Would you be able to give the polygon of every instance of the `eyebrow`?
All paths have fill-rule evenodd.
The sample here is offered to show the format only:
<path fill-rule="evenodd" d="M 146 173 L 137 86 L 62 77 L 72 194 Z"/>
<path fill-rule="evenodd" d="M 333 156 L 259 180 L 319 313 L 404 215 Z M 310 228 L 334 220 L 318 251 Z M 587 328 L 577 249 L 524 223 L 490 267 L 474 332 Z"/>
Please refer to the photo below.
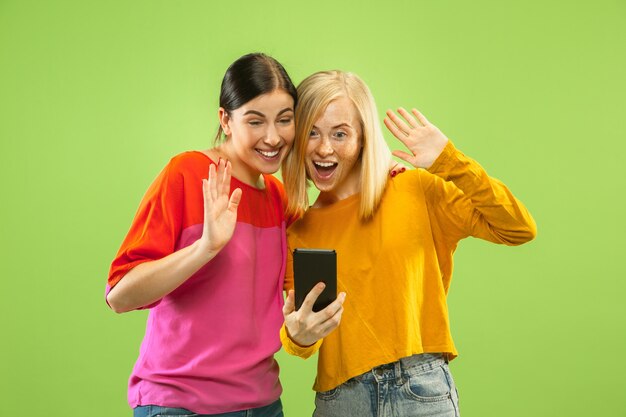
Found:
<path fill-rule="evenodd" d="M 246 115 L 252 114 L 256 115 L 260 117 L 266 117 L 264 114 L 258 111 L 254 110 L 249 110 L 243 114 Z M 293 111 L 293 109 L 288 107 L 289 108 L 285 108 L 278 113 L 278 117 L 279 116 L 286 112 Z"/>
<path fill-rule="evenodd" d="M 351 129 L 353 129 L 353 127 L 348 123 L 346 121 L 335 126 L 332 126 L 331 129 L 336 129 L 342 127 L 347 127 Z M 318 128 L 319 130 L 319 127 L 315 125 L 311 126 L 314 128 Z"/>

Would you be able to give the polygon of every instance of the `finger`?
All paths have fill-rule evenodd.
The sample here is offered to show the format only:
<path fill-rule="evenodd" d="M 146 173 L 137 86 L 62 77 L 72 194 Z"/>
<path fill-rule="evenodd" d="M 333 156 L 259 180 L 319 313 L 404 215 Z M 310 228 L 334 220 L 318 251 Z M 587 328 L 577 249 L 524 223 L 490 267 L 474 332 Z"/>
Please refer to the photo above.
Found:
<path fill-rule="evenodd" d="M 387 110 L 386 114 L 401 131 L 406 135 L 408 135 L 411 129 L 411 127 L 410 126 L 406 124 L 406 122 L 396 115 L 397 114 L 390 110 Z"/>
<path fill-rule="evenodd" d="M 341 292 L 334 301 L 322 310 L 317 313 L 315 313 L 323 317 L 322 323 L 326 321 L 330 320 L 343 308 L 343 304 L 345 300 L 346 296 L 346 292 Z"/>
<path fill-rule="evenodd" d="M 228 210 L 236 213 L 242 196 L 242 191 L 239 187 L 232 192 L 231 197 L 230 197 L 228 206 Z"/>
<path fill-rule="evenodd" d="M 389 170 L 389 174 L 392 178 L 393 177 L 400 171 L 397 168 L 399 164 L 399 163 L 393 160 L 391 160 L 391 165 L 392 165 Z"/>
<path fill-rule="evenodd" d="M 226 167 L 225 160 L 224 160 L 220 158 L 216 167 L 216 195 L 219 196 L 223 193 L 223 186 L 225 171 L 225 165 Z"/>
<path fill-rule="evenodd" d="M 392 155 L 397 157 L 401 159 L 415 167 L 417 167 L 417 160 L 414 155 L 408 153 L 400 150 L 394 150 L 393 152 L 392 150 Z"/>
<path fill-rule="evenodd" d="M 212 163 L 209 168 L 208 185 L 208 196 L 210 200 L 211 201 L 215 201 L 216 197 L 216 189 L 215 191 L 216 185 L 216 166 Z"/>
<path fill-rule="evenodd" d="M 206 225 L 208 214 L 208 208 L 210 205 L 209 195 L 210 195 L 208 188 L 208 179 L 202 179 L 202 189 L 203 193 L 204 209 L 204 222 Z"/>
<path fill-rule="evenodd" d="M 403 164 L 402 163 L 398 163 L 396 170 L 399 172 L 397 173 L 402 173 L 406 171 L 407 167 Z"/>
<path fill-rule="evenodd" d="M 287 298 L 285 299 L 285 303 L 283 307 L 283 314 L 285 318 L 290 314 L 295 311 L 295 299 L 294 290 L 290 290 L 289 289 Z"/>
<path fill-rule="evenodd" d="M 385 125 L 392 134 L 399 140 L 408 147 L 407 138 L 407 137 L 404 132 L 401 131 L 389 118 L 385 118 L 383 121 Z"/>
<path fill-rule="evenodd" d="M 344 309 L 341 307 L 339 311 L 333 316 L 333 318 L 323 323 L 323 324 L 320 328 L 320 338 L 324 338 L 333 331 L 340 325 Z"/>
<path fill-rule="evenodd" d="M 304 300 L 301 307 L 305 311 L 312 312 L 313 305 L 319 296 L 323 291 L 325 287 L 325 283 L 321 282 L 316 284 L 312 289 L 307 295 Z"/>
<path fill-rule="evenodd" d="M 410 124 L 412 128 L 418 128 L 423 126 L 405 109 L 401 107 L 397 110 L 403 118 Z"/>
<path fill-rule="evenodd" d="M 430 123 L 422 113 L 417 110 L 418 109 L 413 108 L 412 111 L 412 112 L 422 124 L 423 125 L 425 126 L 430 124 Z"/>
<path fill-rule="evenodd" d="M 220 190 L 220 194 L 224 195 L 228 195 L 230 191 L 231 175 L 232 170 L 232 166 L 230 162 L 226 160 L 224 167 L 221 184 Z"/>

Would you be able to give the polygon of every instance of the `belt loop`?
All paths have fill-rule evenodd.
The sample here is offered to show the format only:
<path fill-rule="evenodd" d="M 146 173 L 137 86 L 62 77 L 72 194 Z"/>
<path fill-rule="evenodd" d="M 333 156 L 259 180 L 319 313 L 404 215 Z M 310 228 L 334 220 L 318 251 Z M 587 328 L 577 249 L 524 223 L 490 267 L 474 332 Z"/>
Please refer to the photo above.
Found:
<path fill-rule="evenodd" d="M 405 381 L 404 368 L 402 363 L 402 359 L 400 359 L 394 363 L 395 379 L 396 385 L 399 386 L 403 385 Z"/>

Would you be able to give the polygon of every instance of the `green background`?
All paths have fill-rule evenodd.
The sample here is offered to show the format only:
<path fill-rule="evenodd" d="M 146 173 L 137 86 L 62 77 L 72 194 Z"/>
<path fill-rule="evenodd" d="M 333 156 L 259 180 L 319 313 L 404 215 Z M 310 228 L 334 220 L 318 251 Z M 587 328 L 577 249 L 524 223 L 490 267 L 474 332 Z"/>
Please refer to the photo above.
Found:
<path fill-rule="evenodd" d="M 127 230 L 144 191 L 170 157 L 184 150 L 208 148 L 217 125 L 217 98 L 222 75 L 232 61 L 246 52 L 263 51 L 282 61 L 296 83 L 314 71 L 337 68 L 356 72 L 372 87 L 381 115 L 387 107 L 415 106 L 492 175 L 504 181 L 527 206 L 539 225 L 537 240 L 516 249 L 469 239 L 458 247 L 454 280 L 449 298 L 452 329 L 461 356 L 451 364 L 460 391 L 463 416 L 625 416 L 626 309 L 624 299 L 625 176 L 626 6 L 623 0 L 585 2 L 534 0 L 519 2 L 487 1 L 226 1 L 0 1 L 0 153 L 1 209 L 0 400 L 3 415 L 129 416 L 125 387 L 144 332 L 146 312 L 115 315 L 105 305 L 103 296 L 108 267 Z M 315 359 L 305 361 L 279 353 L 286 416 L 309 416 L 312 410 Z"/>

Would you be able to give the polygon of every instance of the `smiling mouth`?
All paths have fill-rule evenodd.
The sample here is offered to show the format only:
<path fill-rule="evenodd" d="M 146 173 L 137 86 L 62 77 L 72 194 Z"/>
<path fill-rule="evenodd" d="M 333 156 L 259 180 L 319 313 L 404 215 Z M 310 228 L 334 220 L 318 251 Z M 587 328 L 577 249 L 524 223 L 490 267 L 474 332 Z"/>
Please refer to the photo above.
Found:
<path fill-rule="evenodd" d="M 332 176 L 337 167 L 338 163 L 328 162 L 313 162 L 317 175 L 322 179 L 327 179 Z"/>
<path fill-rule="evenodd" d="M 268 151 L 257 149 L 255 149 L 257 153 L 258 153 L 263 157 L 266 159 L 273 160 L 277 158 L 280 152 L 280 149 L 272 150 L 273 151 Z"/>

